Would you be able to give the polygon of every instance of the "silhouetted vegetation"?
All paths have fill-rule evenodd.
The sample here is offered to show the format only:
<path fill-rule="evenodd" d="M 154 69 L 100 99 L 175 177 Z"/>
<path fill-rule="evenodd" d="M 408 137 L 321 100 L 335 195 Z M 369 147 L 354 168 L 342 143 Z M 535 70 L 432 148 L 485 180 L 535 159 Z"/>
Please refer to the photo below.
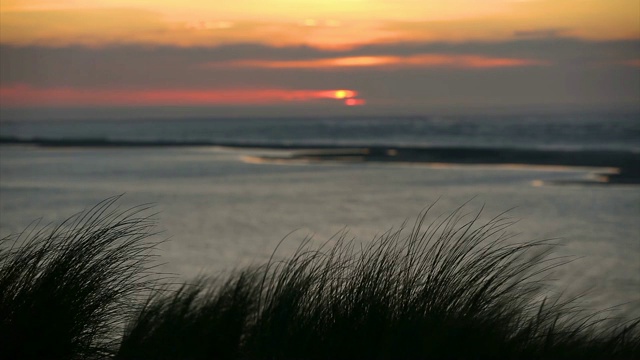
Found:
<path fill-rule="evenodd" d="M 639 320 L 627 321 L 608 318 L 606 312 L 592 314 L 581 311 L 576 300 L 553 297 L 545 280 L 553 269 L 571 259 L 553 256 L 553 241 L 516 242 L 508 232 L 512 222 L 505 214 L 483 222 L 478 214 L 465 214 L 463 207 L 447 215 L 431 218 L 426 210 L 411 229 L 394 229 L 363 245 L 341 235 L 315 250 L 305 239 L 296 253 L 285 259 L 273 258 L 265 265 L 243 269 L 225 278 L 206 279 L 149 293 L 149 286 L 163 284 L 150 273 L 151 252 L 156 244 L 145 240 L 152 222 L 137 209 L 123 212 L 112 211 L 113 198 L 63 226 L 2 241 L 0 279 L 3 348 L 16 358 L 38 357 L 49 358 L 190 359 L 252 359 L 497 358 L 635 358 L 640 352 Z"/>
<path fill-rule="evenodd" d="M 37 229 L 35 225 L 21 234 L 3 239 L 0 245 L 0 352 L 5 359 L 56 359 L 97 358 L 113 354 L 119 344 L 117 331 L 122 328 L 123 321 L 131 316 L 139 297 L 143 296 L 152 282 L 150 270 L 153 249 L 157 243 L 147 240 L 154 230 L 154 222 L 146 213 L 149 207 L 142 206 L 122 211 L 115 208 L 116 197 L 102 202 L 89 211 L 76 215 L 57 227 Z"/>

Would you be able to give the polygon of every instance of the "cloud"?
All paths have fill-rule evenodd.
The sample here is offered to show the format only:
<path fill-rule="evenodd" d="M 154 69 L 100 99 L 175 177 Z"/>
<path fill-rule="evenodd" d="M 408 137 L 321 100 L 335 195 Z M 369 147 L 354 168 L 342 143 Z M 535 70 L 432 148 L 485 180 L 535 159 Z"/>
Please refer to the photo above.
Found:
<path fill-rule="evenodd" d="M 545 64 L 567 68 L 619 63 L 637 58 L 640 51 L 640 40 L 590 41 L 567 38 L 538 38 L 490 42 L 418 42 L 366 45 L 350 49 L 320 49 L 308 46 L 273 46 L 251 43 L 240 43 L 209 47 L 145 46 L 126 45 L 91 48 L 79 46 L 56 47 L 0 45 L 0 81 L 4 83 L 27 83 L 51 86 L 66 85 L 126 85 L 132 87 L 148 85 L 171 86 L 178 84 L 204 86 L 213 81 L 229 84 L 234 82 L 241 85 L 270 78 L 268 71 L 292 69 L 307 72 L 332 66 L 337 72 L 358 67 L 376 69 L 393 64 L 398 68 L 441 68 L 448 64 L 461 71 L 478 63 L 488 70 L 493 67 L 498 70 L 501 65 L 526 66 Z"/>
<path fill-rule="evenodd" d="M 635 59 L 623 61 L 622 60 L 621 64 L 634 67 L 640 67 L 640 58 Z"/>
<path fill-rule="evenodd" d="M 38 88 L 23 84 L 0 86 L 0 104 L 5 107 L 64 106 L 145 106 L 160 105 L 164 106 L 187 105 L 255 105 L 274 104 L 292 102 L 306 102 L 327 99 L 345 100 L 348 106 L 364 103 L 357 99 L 351 100 L 359 94 L 355 91 L 343 89 L 321 90 L 293 89 L 195 89 L 116 89 L 57 87 Z"/>
<path fill-rule="evenodd" d="M 565 35 L 570 32 L 570 29 L 564 28 L 551 28 L 547 29 L 522 30 L 513 31 L 516 38 L 557 38 Z"/>
<path fill-rule="evenodd" d="M 204 64 L 204 67 L 222 68 L 227 67 L 279 69 L 303 69 L 332 70 L 338 68 L 348 68 L 352 69 L 365 68 L 375 68 L 381 71 L 408 67 L 423 68 L 447 68 L 470 69 L 502 68 L 513 67 L 550 65 L 548 62 L 532 59 L 492 57 L 479 55 L 422 54 L 409 56 L 362 56 L 327 58 L 304 60 L 244 60 L 225 62 L 216 62 Z"/>
<path fill-rule="evenodd" d="M 522 38 L 492 42 L 415 42 L 366 45 L 348 49 L 321 49 L 308 46 L 272 46 L 263 44 L 241 43 L 207 47 L 149 46 L 126 45 L 99 47 L 0 46 L 0 84 L 5 88 L 22 84 L 34 89 L 73 89 L 76 100 L 84 90 L 95 95 L 84 100 L 88 103 L 109 102 L 103 99 L 143 99 L 142 93 L 155 90 L 151 103 L 168 102 L 171 98 L 188 105 L 190 99 L 208 98 L 231 103 L 238 99 L 257 99 L 264 95 L 256 93 L 227 97 L 213 91 L 252 89 L 284 89 L 316 91 L 347 89 L 359 92 L 358 98 L 366 99 L 368 108 L 385 105 L 400 109 L 479 105 L 488 106 L 549 103 L 568 103 L 578 107 L 591 104 L 638 103 L 640 74 L 636 60 L 640 51 L 640 40 L 590 41 L 567 38 Z M 57 93 L 25 93 L 21 95 L 43 100 Z"/>

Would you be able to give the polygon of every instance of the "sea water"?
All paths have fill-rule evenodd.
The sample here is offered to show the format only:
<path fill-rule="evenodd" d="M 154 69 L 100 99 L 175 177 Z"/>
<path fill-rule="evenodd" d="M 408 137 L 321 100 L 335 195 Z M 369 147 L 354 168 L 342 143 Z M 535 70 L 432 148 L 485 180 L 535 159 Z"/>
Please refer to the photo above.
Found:
<path fill-rule="evenodd" d="M 433 218 L 450 212 L 467 202 L 465 212 L 483 211 L 486 220 L 506 210 L 519 222 L 512 227 L 518 241 L 556 238 L 564 244 L 556 253 L 580 258 L 556 271 L 554 287 L 567 293 L 587 292 L 586 305 L 598 309 L 621 304 L 620 313 L 640 316 L 640 185 L 583 185 L 575 181 L 553 186 L 555 180 L 577 180 L 592 177 L 596 169 L 486 166 L 482 165 L 440 165 L 381 163 L 252 163 L 247 158 L 288 151 L 213 146 L 183 147 L 41 147 L 3 144 L 0 148 L 0 236 L 21 231 L 39 217 L 41 224 L 55 223 L 110 196 L 125 194 L 119 202 L 123 208 L 144 203 L 154 203 L 162 239 L 168 239 L 159 251 L 164 271 L 185 279 L 267 261 L 282 238 L 276 257 L 291 254 L 308 235 L 320 243 L 346 230 L 349 236 L 365 243 L 408 220 L 410 224 L 424 207 L 437 203 L 431 211 Z M 0 121 L 0 137 L 26 139 L 43 138 L 61 141 L 80 139 L 229 143 L 274 145 L 358 145 L 488 147 L 543 149 L 607 149 L 640 151 L 640 122 L 638 114 L 566 114 L 553 115 L 344 118 L 104 120 Z"/>

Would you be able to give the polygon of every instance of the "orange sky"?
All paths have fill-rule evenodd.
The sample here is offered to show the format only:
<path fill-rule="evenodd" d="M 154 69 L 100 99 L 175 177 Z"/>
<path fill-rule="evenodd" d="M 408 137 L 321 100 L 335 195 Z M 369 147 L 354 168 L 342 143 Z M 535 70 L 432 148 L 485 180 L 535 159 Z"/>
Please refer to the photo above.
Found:
<path fill-rule="evenodd" d="M 617 39 L 640 38 L 640 2 L 636 0 L 346 0 L 244 0 L 222 1 L 136 0 L 2 0 L 0 11 L 2 28 L 0 42 L 6 44 L 36 44 L 57 45 L 80 44 L 96 46 L 108 44 L 135 43 L 189 46 L 245 42 L 256 42 L 277 45 L 306 44 L 324 48 L 341 48 L 370 43 L 406 41 L 426 41 L 500 40 L 520 35 L 551 33 L 590 39 Z"/>
<path fill-rule="evenodd" d="M 511 106 L 547 104 L 566 104 L 578 108 L 585 105 L 638 106 L 640 95 L 640 0 L 223 0 L 205 1 L 165 0 L 0 0 L 0 107 L 37 107 L 197 105 L 290 106 L 293 101 L 305 104 L 342 104 L 355 110 L 389 107 L 390 111 L 427 111 L 433 106 L 460 108 L 467 106 Z"/>

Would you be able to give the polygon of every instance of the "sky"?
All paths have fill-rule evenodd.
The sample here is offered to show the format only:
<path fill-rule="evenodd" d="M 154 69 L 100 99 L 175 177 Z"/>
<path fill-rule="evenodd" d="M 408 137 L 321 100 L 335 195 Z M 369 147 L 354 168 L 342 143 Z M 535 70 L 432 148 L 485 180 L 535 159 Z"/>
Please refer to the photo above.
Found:
<path fill-rule="evenodd" d="M 322 113 L 331 114 L 428 113 L 439 110 L 543 109 L 640 109 L 640 2 L 636 0 L 237 0 L 190 1 L 153 0 L 0 0 L 0 109 L 6 114 L 24 114 L 44 109 L 91 109 L 131 111 L 138 109 L 198 109 L 207 114 L 257 114 Z"/>

